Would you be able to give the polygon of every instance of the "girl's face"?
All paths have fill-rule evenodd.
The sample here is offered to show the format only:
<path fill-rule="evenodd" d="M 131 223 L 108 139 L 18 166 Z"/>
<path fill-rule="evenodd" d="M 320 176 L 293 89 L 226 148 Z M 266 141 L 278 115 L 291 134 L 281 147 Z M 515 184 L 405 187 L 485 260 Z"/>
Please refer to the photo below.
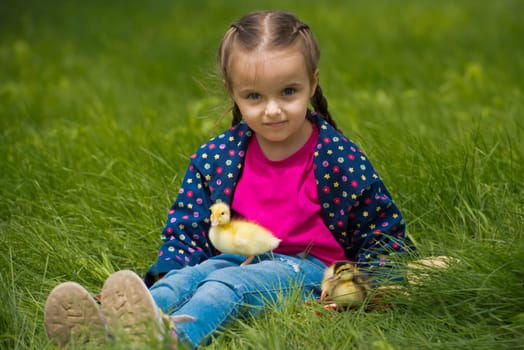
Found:
<path fill-rule="evenodd" d="M 260 145 L 263 150 L 285 147 L 297 150 L 306 142 L 311 132 L 311 124 L 305 120 L 309 101 L 314 92 L 318 79 L 318 69 L 312 80 L 308 72 L 304 56 L 299 48 L 294 46 L 286 49 L 256 51 L 247 53 L 237 49 L 238 54 L 232 54 L 230 68 L 230 84 L 229 89 L 233 99 L 237 103 L 244 120 L 254 132 Z"/>

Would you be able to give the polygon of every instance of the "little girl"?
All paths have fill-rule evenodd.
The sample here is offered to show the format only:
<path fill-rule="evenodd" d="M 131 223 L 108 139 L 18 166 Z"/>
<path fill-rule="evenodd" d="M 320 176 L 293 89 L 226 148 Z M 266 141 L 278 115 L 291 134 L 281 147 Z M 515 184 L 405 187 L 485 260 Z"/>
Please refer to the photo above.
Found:
<path fill-rule="evenodd" d="M 218 51 L 218 61 L 224 84 L 233 102 L 233 126 L 201 146 L 192 157 L 176 201 L 169 212 L 157 261 L 146 273 L 145 283 L 132 271 L 119 271 L 109 277 L 101 292 L 101 310 L 81 285 L 69 281 L 57 286 L 49 296 L 45 311 L 47 332 L 51 339 L 61 344 L 67 343 L 72 333 L 88 322 L 92 332 L 141 336 L 146 332 L 143 323 L 154 320 L 162 327 L 160 314 L 191 321 L 170 326 L 181 342 L 193 347 L 206 343 L 215 332 L 240 316 L 253 315 L 265 305 L 276 301 L 279 296 L 299 291 L 304 299 L 318 297 L 324 269 L 335 261 L 349 259 L 370 274 L 375 285 L 385 278 L 391 278 L 391 256 L 411 250 L 411 243 L 405 234 L 404 220 L 379 176 L 361 149 L 339 131 L 327 108 L 328 104 L 319 85 L 319 49 L 309 27 L 291 14 L 280 11 L 262 11 L 249 14 L 232 24 L 225 34 Z M 228 203 L 236 215 L 257 222 L 272 231 L 282 242 L 272 254 L 259 255 L 249 266 L 239 266 L 245 257 L 218 253 L 208 240 L 210 206 L 217 201 Z M 76 311 L 82 317 L 68 317 Z"/>

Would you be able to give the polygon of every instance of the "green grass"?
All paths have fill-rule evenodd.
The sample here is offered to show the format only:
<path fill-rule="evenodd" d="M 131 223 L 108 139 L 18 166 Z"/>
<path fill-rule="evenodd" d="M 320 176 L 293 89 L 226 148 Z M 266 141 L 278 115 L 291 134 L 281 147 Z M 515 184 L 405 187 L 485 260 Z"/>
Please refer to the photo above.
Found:
<path fill-rule="evenodd" d="M 280 310 L 269 310 L 255 319 L 235 323 L 208 348 L 327 349 L 464 349 L 519 348 L 524 342 L 524 195 L 523 190 L 524 38 L 524 3 L 518 0 L 368 1 L 261 1 L 257 2 L 169 1 L 8 1 L 0 3 L 0 301 L 0 349 L 50 349 L 43 327 L 43 305 L 50 290 L 59 282 L 74 279 L 96 293 L 109 273 L 126 267 L 142 274 L 154 260 L 167 210 L 175 198 L 189 156 L 200 144 L 228 125 L 228 120 L 216 123 L 228 104 L 214 69 L 214 54 L 222 34 L 229 23 L 251 9 L 282 7 L 293 11 L 310 24 L 322 47 L 321 82 L 339 126 L 368 153 L 404 212 L 410 232 L 423 256 L 443 254 L 460 258 L 462 262 L 436 274 L 423 285 L 412 289 L 409 299 L 400 293 L 390 296 L 394 309 L 382 312 L 355 312 L 314 315 L 316 308 L 285 299 Z"/>

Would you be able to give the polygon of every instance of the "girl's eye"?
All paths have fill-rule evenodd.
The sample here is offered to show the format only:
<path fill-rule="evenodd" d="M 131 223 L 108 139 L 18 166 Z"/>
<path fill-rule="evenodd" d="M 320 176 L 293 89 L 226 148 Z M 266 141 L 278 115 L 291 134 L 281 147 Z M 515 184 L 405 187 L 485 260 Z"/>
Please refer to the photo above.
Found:
<path fill-rule="evenodd" d="M 292 95 L 297 91 L 293 88 L 285 88 L 282 92 L 282 93 L 284 96 L 288 96 Z"/>
<path fill-rule="evenodd" d="M 257 93 L 250 93 L 247 95 L 247 99 L 254 100 L 256 100 L 260 98 L 260 95 Z"/>

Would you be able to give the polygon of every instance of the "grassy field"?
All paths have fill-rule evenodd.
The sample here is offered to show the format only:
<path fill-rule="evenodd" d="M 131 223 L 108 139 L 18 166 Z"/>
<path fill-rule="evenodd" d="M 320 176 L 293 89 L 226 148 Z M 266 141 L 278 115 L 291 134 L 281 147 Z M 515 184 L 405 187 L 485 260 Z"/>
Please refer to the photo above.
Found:
<path fill-rule="evenodd" d="M 270 310 L 254 320 L 236 323 L 208 347 L 212 349 L 467 349 L 518 348 L 524 345 L 524 158 L 524 20 L 524 2 L 519 0 L 365 1 L 199 1 L 1 1 L 0 5 L 0 349 L 50 349 L 43 327 L 43 305 L 50 290 L 60 281 L 75 280 L 97 293 L 106 277 L 118 269 L 132 269 L 142 274 L 154 260 L 167 211 L 175 197 L 189 157 L 200 144 L 227 126 L 230 118 L 217 122 L 229 105 L 215 71 L 214 54 L 222 34 L 230 22 L 247 11 L 262 8 L 288 8 L 310 24 L 322 48 L 321 79 L 332 113 L 345 133 L 364 148 L 393 193 L 406 218 L 410 232 L 422 256 L 446 254 L 462 260 L 411 291 L 409 299 L 400 293 L 390 296 L 394 308 L 388 311 L 313 314 L 316 308 L 285 299 L 281 311 Z M 113 348 L 127 348 L 129 344 L 116 344 Z"/>

